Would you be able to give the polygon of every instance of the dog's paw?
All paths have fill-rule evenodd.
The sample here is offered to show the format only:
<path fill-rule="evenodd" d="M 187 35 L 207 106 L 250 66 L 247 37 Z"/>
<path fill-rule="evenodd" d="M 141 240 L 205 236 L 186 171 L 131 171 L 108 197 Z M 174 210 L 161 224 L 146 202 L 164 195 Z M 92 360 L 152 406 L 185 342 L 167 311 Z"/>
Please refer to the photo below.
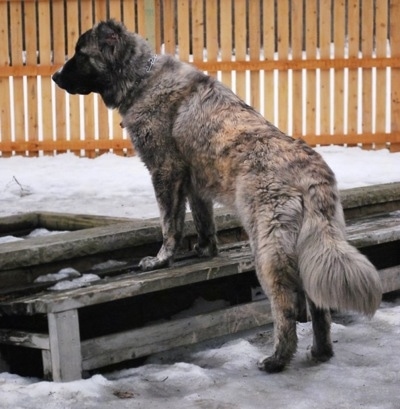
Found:
<path fill-rule="evenodd" d="M 284 370 L 286 365 L 286 363 L 281 360 L 277 359 L 273 356 L 268 356 L 270 357 L 265 357 L 259 360 L 258 363 L 258 368 L 263 371 L 265 371 L 268 373 L 278 373 Z"/>
<path fill-rule="evenodd" d="M 313 347 L 311 349 L 311 355 L 314 360 L 320 362 L 326 362 L 330 360 L 333 357 L 334 353 L 331 345 L 327 345 L 325 348 L 321 349 L 317 349 Z"/>
<path fill-rule="evenodd" d="M 218 249 L 216 243 L 211 243 L 211 241 L 208 245 L 204 246 L 200 246 L 199 244 L 194 244 L 194 249 L 197 255 L 202 258 L 210 258 L 218 255 Z"/>
<path fill-rule="evenodd" d="M 157 257 L 150 257 L 150 256 L 142 259 L 139 263 L 139 267 L 140 267 L 142 271 L 148 271 L 158 269 L 169 265 L 170 263 L 168 259 L 166 260 L 161 259 Z"/>

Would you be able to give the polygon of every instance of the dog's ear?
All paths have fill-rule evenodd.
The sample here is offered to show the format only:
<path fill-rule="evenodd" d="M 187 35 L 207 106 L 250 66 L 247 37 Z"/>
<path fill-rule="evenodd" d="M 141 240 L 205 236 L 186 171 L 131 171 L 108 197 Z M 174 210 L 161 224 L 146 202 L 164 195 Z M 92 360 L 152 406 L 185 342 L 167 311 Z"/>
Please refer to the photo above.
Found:
<path fill-rule="evenodd" d="M 98 26 L 97 32 L 98 36 L 98 40 L 100 48 L 107 46 L 112 47 L 116 46 L 120 41 L 123 33 L 124 27 L 118 23 L 113 20 L 110 20 L 106 22 L 101 22 Z"/>

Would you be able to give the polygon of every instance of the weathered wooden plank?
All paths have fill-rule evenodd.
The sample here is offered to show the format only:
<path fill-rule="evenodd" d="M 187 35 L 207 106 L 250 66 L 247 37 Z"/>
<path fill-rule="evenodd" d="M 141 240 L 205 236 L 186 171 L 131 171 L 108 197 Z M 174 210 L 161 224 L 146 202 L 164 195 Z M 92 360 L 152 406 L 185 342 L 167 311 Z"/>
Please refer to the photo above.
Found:
<path fill-rule="evenodd" d="M 24 241 L 1 244 L 0 249 L 0 270 L 9 270 L 18 268 L 22 266 L 31 266 L 48 263 L 57 260 L 62 260 L 125 248 L 129 248 L 141 245 L 162 241 L 162 236 L 158 218 L 144 220 L 136 219 L 120 219 L 88 217 L 79 215 L 75 216 L 65 215 L 61 217 L 51 213 L 40 213 L 38 217 L 41 222 L 36 224 L 50 229 L 69 230 L 97 225 L 97 227 L 74 231 L 57 236 L 45 237 L 40 237 Z M 224 230 L 236 228 L 240 225 L 236 217 L 231 214 L 216 211 L 216 223 L 219 230 Z M 191 215 L 188 213 L 185 228 L 185 235 L 190 236 L 195 235 L 195 230 Z"/>
<path fill-rule="evenodd" d="M 87 229 L 89 228 L 114 224 L 119 222 L 136 221 L 135 219 L 131 219 L 119 217 L 109 217 L 80 214 L 67 214 L 48 212 L 41 212 L 37 214 L 39 219 L 39 225 L 50 230 L 74 230 Z M 143 220 L 137 219 L 138 223 Z"/>
<path fill-rule="evenodd" d="M 180 346 L 193 344 L 208 339 L 237 332 L 255 327 L 272 323 L 271 309 L 268 301 L 264 300 L 227 308 L 209 313 L 176 320 L 170 322 L 154 325 L 117 334 L 113 334 L 89 340 L 82 342 L 82 370 L 88 370 L 151 354 Z"/>
<path fill-rule="evenodd" d="M 383 292 L 385 293 L 394 291 L 398 291 L 400 288 L 400 266 L 396 266 L 384 269 L 383 269 L 379 271 L 382 281 Z"/>
<path fill-rule="evenodd" d="M 147 293 L 218 278 L 250 271 L 255 267 L 250 253 L 245 254 L 239 253 L 230 257 L 219 256 L 213 259 L 194 264 L 163 269 L 158 271 L 125 275 L 108 281 L 104 280 L 98 284 L 88 287 L 54 293 L 50 292 L 20 298 L 13 301 L 0 303 L 2 309 L 10 313 L 24 314 L 53 313 L 111 301 Z"/>
<path fill-rule="evenodd" d="M 51 373 L 48 373 L 49 367 L 47 360 L 44 365 L 46 378 L 51 378 L 55 381 L 70 381 L 80 379 L 82 371 L 81 366 L 82 359 L 81 355 L 80 334 L 79 330 L 78 313 L 76 309 L 55 314 L 48 314 L 49 335 L 50 347 Z"/>
<path fill-rule="evenodd" d="M 0 329 L 0 344 L 7 344 L 12 345 L 32 348 L 46 350 L 50 350 L 49 336 L 45 334 L 39 333 L 33 333 L 24 331 L 20 331 L 4 329 Z"/>
<path fill-rule="evenodd" d="M 134 221 L 125 223 L 116 223 L 115 225 L 98 227 L 92 229 L 80 230 L 64 234 L 48 236 L 32 239 L 30 239 L 28 243 L 24 241 L 2 244 L 0 247 L 0 268 L 5 270 L 25 266 L 43 264 L 52 261 L 72 258 L 107 251 L 118 248 L 125 248 L 162 240 L 162 236 L 158 225 L 144 227 L 137 229 L 137 225 Z"/>
<path fill-rule="evenodd" d="M 364 216 L 372 213 L 372 212 L 377 214 L 400 209 L 400 183 L 387 183 L 389 184 L 376 185 L 344 190 L 340 192 L 342 204 L 347 218 L 353 218 L 357 216 Z"/>
<path fill-rule="evenodd" d="M 379 217 L 375 217 L 349 222 L 346 230 L 349 242 L 356 247 L 363 247 L 396 241 L 400 240 L 400 211 L 396 211 Z"/>
<path fill-rule="evenodd" d="M 39 218 L 37 213 L 26 213 L 21 215 L 14 215 L 6 217 L 0 217 L 0 235 L 11 235 L 15 232 L 28 230 L 33 229 L 37 227 L 39 223 Z"/>
<path fill-rule="evenodd" d="M 24 297 L 10 302 L 4 302 L 0 304 L 3 309 L 12 313 L 29 314 L 55 312 L 111 301 L 118 299 L 175 287 L 246 272 L 254 269 L 253 258 L 248 247 L 230 252 L 226 252 L 211 260 L 204 261 L 192 260 L 186 260 L 176 263 L 174 267 L 148 273 L 130 274 L 115 278 L 108 281 L 104 280 L 89 287 L 55 293 L 45 293 L 41 295 Z M 349 224 L 347 230 L 349 242 L 358 247 L 368 246 L 400 240 L 400 211 L 378 217 L 373 217 Z"/>

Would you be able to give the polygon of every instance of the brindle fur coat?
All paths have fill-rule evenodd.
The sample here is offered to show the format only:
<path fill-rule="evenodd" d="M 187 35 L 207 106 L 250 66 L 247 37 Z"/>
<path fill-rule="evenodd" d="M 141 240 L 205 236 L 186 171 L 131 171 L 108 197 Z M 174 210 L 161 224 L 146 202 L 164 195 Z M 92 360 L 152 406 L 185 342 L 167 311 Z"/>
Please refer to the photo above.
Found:
<path fill-rule="evenodd" d="M 268 372 L 280 372 L 290 361 L 296 350 L 296 294 L 302 291 L 306 294 L 313 323 L 314 336 L 312 355 L 317 360 L 326 362 L 333 354 L 330 332 L 330 309 L 355 310 L 371 316 L 378 307 L 381 297 L 380 277 L 372 264 L 346 241 L 344 219 L 334 174 L 321 157 L 304 142 L 285 135 L 221 83 L 192 66 L 167 55 L 154 56 L 146 41 L 136 34 L 128 32 L 122 24 L 111 20 L 97 24 L 78 39 L 75 55 L 52 77 L 60 87 L 73 94 L 99 93 L 108 107 L 118 109 L 135 148 L 150 172 L 160 211 L 164 242 L 156 257 L 145 257 L 140 264 L 143 270 L 150 270 L 171 264 L 182 236 L 186 199 L 189 203 L 198 233 L 197 253 L 201 256 L 217 255 L 216 231 L 213 219 L 213 201 L 217 201 L 235 210 L 248 234 L 255 261 L 257 276 L 272 305 L 275 323 L 275 341 L 273 354 L 261 359 L 258 366 Z"/>

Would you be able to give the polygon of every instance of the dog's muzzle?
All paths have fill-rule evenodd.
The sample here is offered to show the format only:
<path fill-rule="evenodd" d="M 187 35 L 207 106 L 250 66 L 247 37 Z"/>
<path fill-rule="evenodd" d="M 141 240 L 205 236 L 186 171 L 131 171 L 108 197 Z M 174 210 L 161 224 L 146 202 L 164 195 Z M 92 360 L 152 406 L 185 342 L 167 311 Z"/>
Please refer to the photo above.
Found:
<path fill-rule="evenodd" d="M 61 84 L 60 85 L 61 81 L 60 80 L 62 69 L 61 67 L 59 70 L 52 75 L 52 79 L 56 84 L 60 86 Z"/>

